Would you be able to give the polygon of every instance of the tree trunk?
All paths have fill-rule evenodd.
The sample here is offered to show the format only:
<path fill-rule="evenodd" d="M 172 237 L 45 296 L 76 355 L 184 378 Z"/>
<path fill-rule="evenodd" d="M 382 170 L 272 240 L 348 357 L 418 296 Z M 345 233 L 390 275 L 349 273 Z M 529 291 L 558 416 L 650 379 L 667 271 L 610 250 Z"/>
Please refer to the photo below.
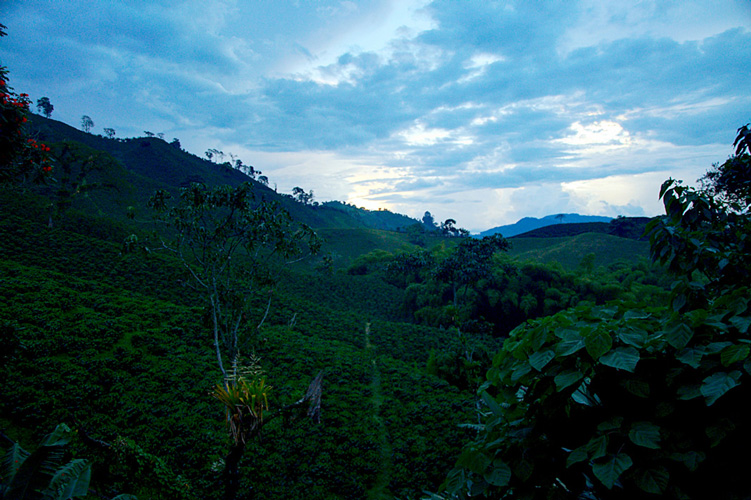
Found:
<path fill-rule="evenodd" d="M 234 500 L 236 499 L 239 486 L 240 475 L 239 474 L 239 466 L 245 448 L 245 444 L 240 442 L 232 446 L 225 460 L 224 476 L 225 486 L 224 500 Z"/>

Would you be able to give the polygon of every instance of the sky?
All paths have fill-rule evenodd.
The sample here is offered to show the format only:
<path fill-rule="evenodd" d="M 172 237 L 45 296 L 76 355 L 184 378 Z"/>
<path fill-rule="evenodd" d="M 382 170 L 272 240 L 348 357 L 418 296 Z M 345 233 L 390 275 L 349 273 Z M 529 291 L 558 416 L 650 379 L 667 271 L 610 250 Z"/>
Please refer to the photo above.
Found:
<path fill-rule="evenodd" d="M 660 184 L 671 176 L 693 185 L 708 168 L 730 156 L 736 129 L 751 120 L 751 0 L 634 1 L 312 0 L 157 0 L 83 1 L 0 0 L 0 20 L 9 34 L 0 40 L 0 64 L 9 67 L 9 84 L 35 100 L 46 95 L 55 107 L 51 117 L 79 128 L 83 114 L 94 120 L 93 134 L 113 127 L 119 137 L 138 137 L 148 131 L 179 139 L 183 148 L 202 157 L 208 149 L 219 149 L 262 171 L 279 192 L 291 193 L 293 186 L 313 191 L 316 201 L 340 200 L 373 210 L 381 208 L 419 218 L 428 210 L 438 222 L 450 218 L 474 233 L 529 217 L 566 213 L 611 216 L 652 216 L 663 212 L 658 196 Z"/>

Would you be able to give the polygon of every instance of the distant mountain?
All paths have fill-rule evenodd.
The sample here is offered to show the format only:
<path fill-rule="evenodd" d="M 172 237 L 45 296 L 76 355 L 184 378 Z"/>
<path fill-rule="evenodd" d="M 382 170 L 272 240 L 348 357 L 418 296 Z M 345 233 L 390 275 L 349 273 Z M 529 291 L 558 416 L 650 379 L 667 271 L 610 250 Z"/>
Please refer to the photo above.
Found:
<path fill-rule="evenodd" d="M 508 238 L 514 236 L 544 227 L 556 224 L 583 223 L 602 222 L 608 223 L 613 219 L 609 217 L 580 215 L 573 213 L 561 214 L 549 215 L 542 218 L 526 217 L 521 219 L 514 224 L 500 226 L 481 232 L 479 236 L 490 236 L 499 233 Z"/>

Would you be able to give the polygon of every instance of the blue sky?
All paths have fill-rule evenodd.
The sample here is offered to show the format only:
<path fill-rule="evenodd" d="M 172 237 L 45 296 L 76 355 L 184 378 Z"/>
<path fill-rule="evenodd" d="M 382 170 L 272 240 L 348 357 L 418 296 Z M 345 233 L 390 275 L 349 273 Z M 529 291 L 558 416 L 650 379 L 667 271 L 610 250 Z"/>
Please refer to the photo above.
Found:
<path fill-rule="evenodd" d="M 330 1 L 232 0 L 144 1 L 15 1 L 0 3 L 0 22 L 8 27 L 8 36 L 0 40 L 0 61 L 10 69 L 10 84 L 34 100 L 47 95 L 55 107 L 52 117 L 78 127 L 83 114 L 93 118 L 95 134 L 110 126 L 121 137 L 141 136 L 145 130 L 179 139 L 184 148 L 201 156 L 209 147 L 233 154 L 266 174 L 279 191 L 290 193 L 295 185 L 314 191 L 317 201 L 342 200 L 371 209 L 384 208 L 419 218 L 428 209 L 438 221 L 450 218 L 474 232 L 533 216 L 573 212 L 596 215 L 655 215 L 662 212 L 657 196 L 661 182 L 671 176 L 693 183 L 713 164 L 728 157 L 736 128 L 751 121 L 751 0 L 642 1 Z"/>

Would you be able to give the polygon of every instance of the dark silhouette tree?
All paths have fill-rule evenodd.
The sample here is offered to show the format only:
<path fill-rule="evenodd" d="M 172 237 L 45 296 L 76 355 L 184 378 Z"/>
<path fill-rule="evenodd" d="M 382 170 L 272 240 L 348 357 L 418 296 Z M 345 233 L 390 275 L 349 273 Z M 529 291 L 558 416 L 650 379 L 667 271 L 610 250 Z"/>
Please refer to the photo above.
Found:
<path fill-rule="evenodd" d="M 422 222 L 426 229 L 427 230 L 432 232 L 437 230 L 437 224 L 432 214 L 428 211 L 426 211 L 422 219 Z"/>
<path fill-rule="evenodd" d="M 94 123 L 92 119 L 87 115 L 83 115 L 81 119 L 81 126 L 83 131 L 87 133 L 89 133 L 92 128 L 94 127 Z"/>
<path fill-rule="evenodd" d="M 37 108 L 39 113 L 43 114 L 46 118 L 50 118 L 53 111 L 54 107 L 51 103 L 49 97 L 43 97 L 37 100 Z"/>
<path fill-rule="evenodd" d="M 307 192 L 302 188 L 298 186 L 299 187 L 294 187 L 292 193 L 294 198 L 299 202 L 305 205 L 309 205 L 313 203 L 314 195 L 313 191 Z"/>
<path fill-rule="evenodd" d="M 111 128 L 104 128 L 103 130 L 106 137 L 112 139 L 115 137 L 116 133 L 115 129 Z"/>
<path fill-rule="evenodd" d="M 700 180 L 701 186 L 708 194 L 732 205 L 735 210 L 748 210 L 751 197 L 751 130 L 747 124 L 737 130 L 737 135 L 733 145 L 736 153 L 723 163 L 714 165 Z"/>

